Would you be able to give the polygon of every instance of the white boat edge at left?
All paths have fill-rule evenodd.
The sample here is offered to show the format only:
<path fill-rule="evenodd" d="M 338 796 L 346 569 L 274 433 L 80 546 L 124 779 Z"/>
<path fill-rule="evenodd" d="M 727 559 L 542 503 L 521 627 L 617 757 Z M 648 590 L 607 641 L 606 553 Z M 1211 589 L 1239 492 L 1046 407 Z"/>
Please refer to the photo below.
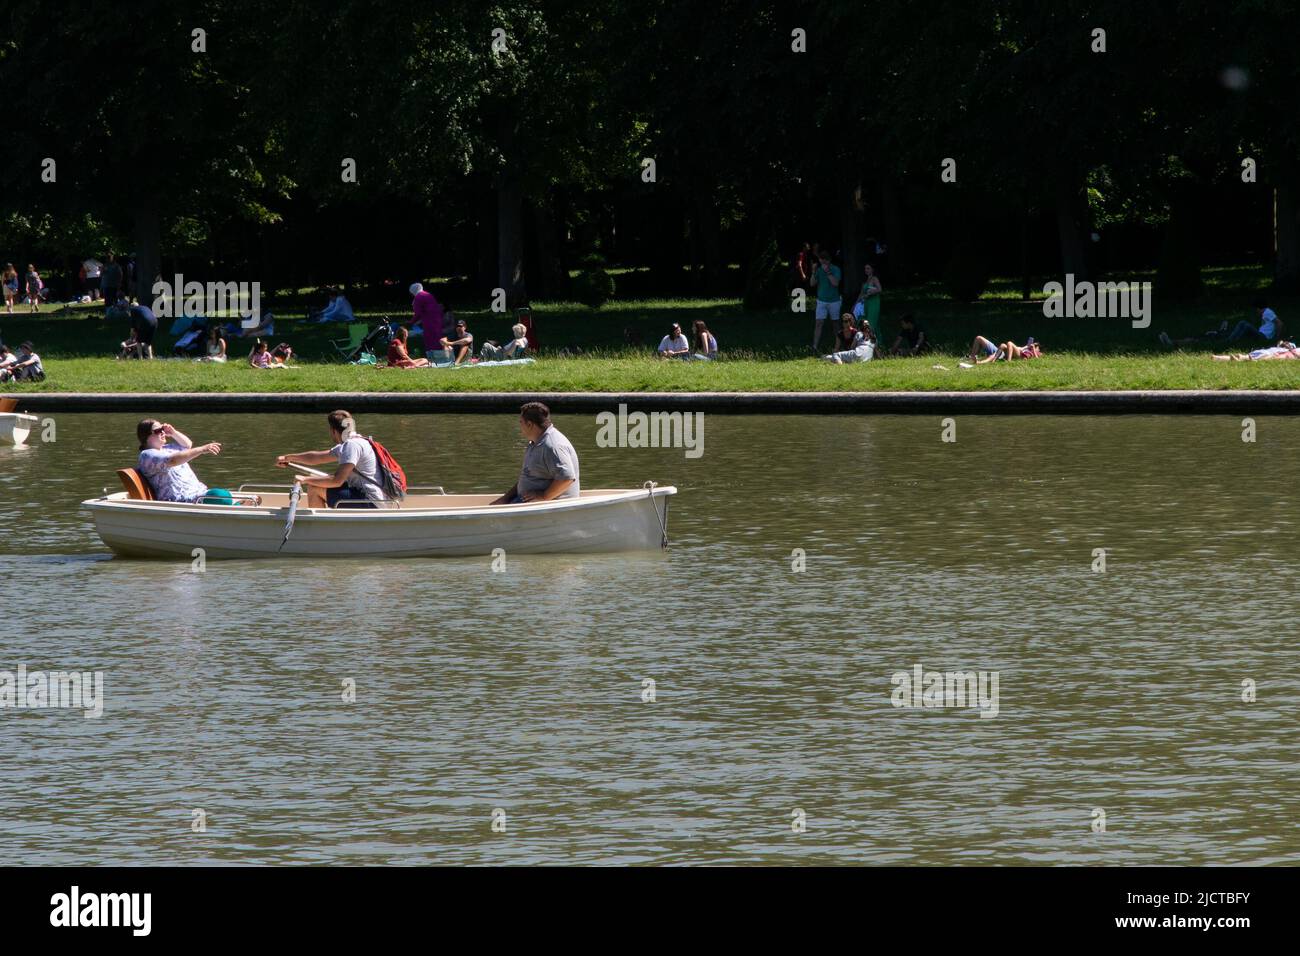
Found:
<path fill-rule="evenodd" d="M 15 412 L 0 412 L 0 442 L 17 446 L 24 445 L 31 430 L 41 420 L 36 416 Z"/>

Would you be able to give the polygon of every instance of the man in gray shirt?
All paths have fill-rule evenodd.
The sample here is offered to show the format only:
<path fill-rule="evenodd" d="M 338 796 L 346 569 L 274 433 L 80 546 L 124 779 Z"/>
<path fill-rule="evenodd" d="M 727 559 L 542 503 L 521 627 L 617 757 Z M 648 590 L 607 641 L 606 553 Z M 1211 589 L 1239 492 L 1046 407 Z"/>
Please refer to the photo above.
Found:
<path fill-rule="evenodd" d="M 339 410 L 328 414 L 327 421 L 331 437 L 335 444 L 328 450 L 303 452 L 277 456 L 277 467 L 286 467 L 292 464 L 315 465 L 337 462 L 339 466 L 332 475 L 321 477 L 296 476 L 294 480 L 307 488 L 308 506 L 312 508 L 334 508 L 344 501 L 349 502 L 349 507 L 375 508 L 387 498 L 382 484 L 376 457 L 369 441 L 356 434 L 355 422 L 350 412 Z"/>
<path fill-rule="evenodd" d="M 578 457 L 570 441 L 551 423 L 549 408 L 541 402 L 531 402 L 521 406 L 520 431 L 528 441 L 520 476 L 515 485 L 491 504 L 495 505 L 528 502 L 547 501 L 559 498 L 577 498 L 580 494 Z"/>

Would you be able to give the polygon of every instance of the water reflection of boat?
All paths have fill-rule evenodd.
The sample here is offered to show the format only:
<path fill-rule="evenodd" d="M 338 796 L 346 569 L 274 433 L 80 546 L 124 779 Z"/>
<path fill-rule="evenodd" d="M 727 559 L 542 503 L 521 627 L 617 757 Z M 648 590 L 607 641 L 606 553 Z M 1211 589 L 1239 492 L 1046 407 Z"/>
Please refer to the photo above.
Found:
<path fill-rule="evenodd" d="M 81 503 L 90 511 L 102 541 L 117 554 L 129 557 L 192 557 L 195 549 L 202 549 L 206 558 L 305 557 L 384 557 L 489 556 L 498 547 L 508 554 L 621 552 L 657 548 L 667 543 L 667 498 L 677 492 L 673 486 L 583 491 L 579 498 L 490 507 L 494 495 L 457 495 L 414 491 L 397 508 L 297 508 L 291 535 L 285 540 L 291 501 L 286 486 L 244 485 L 239 492 L 246 497 L 237 505 L 193 504 L 145 500 L 122 491 Z"/>
<path fill-rule="evenodd" d="M 0 443 L 16 445 L 24 445 L 31 429 L 40 420 L 35 416 L 13 412 L 0 412 Z"/>

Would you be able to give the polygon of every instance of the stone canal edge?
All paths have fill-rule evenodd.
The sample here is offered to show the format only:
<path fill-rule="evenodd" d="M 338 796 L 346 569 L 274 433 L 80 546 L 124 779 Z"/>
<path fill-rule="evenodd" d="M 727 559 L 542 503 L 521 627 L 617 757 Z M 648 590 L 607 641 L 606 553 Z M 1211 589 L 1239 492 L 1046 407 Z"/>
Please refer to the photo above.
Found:
<path fill-rule="evenodd" d="M 401 392 L 149 393 L 17 392 L 0 396 L 17 399 L 20 412 L 320 412 L 339 408 L 368 413 L 504 413 L 514 411 L 525 401 L 545 401 L 557 414 L 616 410 L 621 403 L 632 409 L 698 411 L 729 414 L 1165 414 L 1290 414 L 1300 412 L 1300 390 L 1133 390 L 1123 391 L 751 392 Z"/>

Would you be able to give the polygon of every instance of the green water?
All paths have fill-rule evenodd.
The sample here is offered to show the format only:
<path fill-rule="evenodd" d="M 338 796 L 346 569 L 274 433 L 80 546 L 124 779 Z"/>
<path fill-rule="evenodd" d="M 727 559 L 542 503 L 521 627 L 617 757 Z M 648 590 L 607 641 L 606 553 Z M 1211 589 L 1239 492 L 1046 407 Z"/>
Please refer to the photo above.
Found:
<path fill-rule="evenodd" d="M 8 862 L 49 863 L 1247 863 L 1298 863 L 1295 702 L 1300 696 L 1293 570 L 1300 547 L 1291 483 L 1300 463 L 1300 422 L 1261 417 L 1256 443 L 1242 443 L 1239 418 L 957 418 L 957 442 L 942 442 L 939 417 L 707 417 L 703 457 L 675 449 L 598 449 L 594 415 L 558 420 L 579 451 L 587 487 L 636 487 L 647 479 L 676 484 L 667 554 L 511 558 L 500 574 L 483 558 L 389 562 L 213 562 L 200 574 L 187 563 L 125 562 L 106 553 L 78 502 L 99 493 L 134 456 L 134 415 L 57 415 L 57 442 L 0 451 L 0 586 L 6 614 L 0 669 L 103 671 L 104 716 L 86 720 L 79 710 L 0 709 L 7 784 L 0 793 L 0 849 Z M 398 454 L 413 482 L 444 484 L 449 491 L 503 491 L 515 478 L 522 449 L 513 416 L 365 416 L 361 424 Z M 224 440 L 226 453 L 197 464 L 209 485 L 284 479 L 269 463 L 277 452 L 325 447 L 322 415 L 167 415 L 198 441 Z M 891 676 L 915 668 L 998 673 L 997 716 L 968 707 L 895 708 Z M 206 832 L 191 830 L 194 809 L 205 811 Z M 1242 701 L 1242 681 L 1255 681 L 1257 700 Z"/>

